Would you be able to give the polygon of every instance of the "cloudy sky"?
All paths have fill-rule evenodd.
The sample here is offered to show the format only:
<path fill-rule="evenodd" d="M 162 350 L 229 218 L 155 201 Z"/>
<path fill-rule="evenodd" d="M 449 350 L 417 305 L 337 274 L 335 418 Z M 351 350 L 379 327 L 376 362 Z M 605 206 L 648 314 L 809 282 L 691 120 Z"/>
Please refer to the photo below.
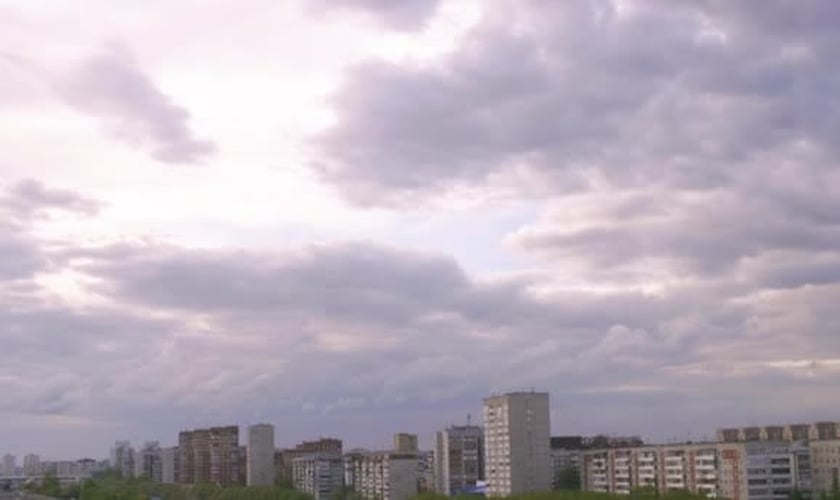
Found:
<path fill-rule="evenodd" d="M 428 445 L 432 431 L 480 413 L 481 398 L 493 392 L 533 388 L 550 392 L 554 433 L 640 434 L 651 440 L 699 439 L 723 425 L 840 419 L 835 397 L 840 389 L 840 105 L 840 3 L 831 0 L 761 1 L 701 0 L 181 0 L 170 2 L 0 0 L 0 422 L 0 451 L 57 458 L 104 456 L 115 439 L 176 441 L 178 429 L 218 424 L 273 422 L 280 447 L 321 435 L 340 435 L 348 446 L 385 447 L 394 431 L 418 432 Z"/>

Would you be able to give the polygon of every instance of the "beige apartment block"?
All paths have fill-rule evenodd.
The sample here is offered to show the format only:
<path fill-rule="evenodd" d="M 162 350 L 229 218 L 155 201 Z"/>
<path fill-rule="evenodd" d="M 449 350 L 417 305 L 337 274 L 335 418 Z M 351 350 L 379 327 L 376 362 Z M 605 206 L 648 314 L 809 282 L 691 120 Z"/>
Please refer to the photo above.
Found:
<path fill-rule="evenodd" d="M 552 481 L 550 454 L 550 417 L 548 393 L 526 392 L 516 392 L 484 398 L 485 460 L 485 468 L 488 496 L 496 497 L 522 493 L 551 490 Z"/>

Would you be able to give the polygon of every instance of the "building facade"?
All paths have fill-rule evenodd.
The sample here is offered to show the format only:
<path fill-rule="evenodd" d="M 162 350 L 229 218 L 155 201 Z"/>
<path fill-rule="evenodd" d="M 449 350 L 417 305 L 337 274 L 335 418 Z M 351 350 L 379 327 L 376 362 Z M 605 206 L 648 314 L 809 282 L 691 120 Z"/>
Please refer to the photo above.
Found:
<path fill-rule="evenodd" d="M 259 424 L 248 427 L 247 459 L 246 464 L 247 485 L 264 485 L 269 486 L 275 484 L 276 470 L 274 464 L 274 455 L 275 451 L 274 442 L 274 427 L 269 424 Z"/>
<path fill-rule="evenodd" d="M 315 500 L 331 500 L 344 489 L 344 462 L 341 454 L 333 453 L 316 453 L 293 458 L 293 482 L 295 489 L 312 495 Z"/>
<path fill-rule="evenodd" d="M 549 394 L 545 393 L 527 392 L 516 392 L 485 398 L 484 403 L 484 428 L 485 466 L 488 496 L 508 496 L 514 494 L 551 490 Z"/>
<path fill-rule="evenodd" d="M 178 461 L 177 475 L 179 483 L 188 484 L 210 483 L 225 486 L 240 485 L 244 483 L 244 472 L 241 466 L 240 448 L 238 442 L 239 426 L 225 426 L 179 432 Z"/>
<path fill-rule="evenodd" d="M 345 479 L 346 486 L 366 500 L 410 500 L 418 494 L 417 466 L 418 460 L 416 453 L 399 453 L 392 451 L 378 452 L 354 451 L 344 455 Z"/>
<path fill-rule="evenodd" d="M 437 433 L 435 449 L 436 491 L 441 494 L 452 495 L 472 490 L 477 487 L 479 481 L 484 480 L 484 432 L 480 426 L 466 425 L 464 426 L 452 426 Z"/>

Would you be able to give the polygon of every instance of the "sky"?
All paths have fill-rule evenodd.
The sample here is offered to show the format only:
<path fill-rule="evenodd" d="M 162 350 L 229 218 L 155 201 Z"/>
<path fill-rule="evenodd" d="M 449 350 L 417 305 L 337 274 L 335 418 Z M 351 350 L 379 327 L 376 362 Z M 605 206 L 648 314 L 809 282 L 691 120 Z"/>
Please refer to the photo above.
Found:
<path fill-rule="evenodd" d="M 47 458 L 105 457 L 116 439 L 176 445 L 178 430 L 215 425 L 273 422 L 278 447 L 321 436 L 341 436 L 346 446 L 387 447 L 394 431 L 415 432 L 428 447 L 434 430 L 480 418 L 482 398 L 493 393 L 533 389 L 550 392 L 553 434 L 638 434 L 654 442 L 710 438 L 719 426 L 840 419 L 835 397 L 840 389 L 840 101 L 840 3 L 827 0 L 616 0 L 244 0 L 104 1 L 0 0 L 0 453 L 38 453 Z"/>

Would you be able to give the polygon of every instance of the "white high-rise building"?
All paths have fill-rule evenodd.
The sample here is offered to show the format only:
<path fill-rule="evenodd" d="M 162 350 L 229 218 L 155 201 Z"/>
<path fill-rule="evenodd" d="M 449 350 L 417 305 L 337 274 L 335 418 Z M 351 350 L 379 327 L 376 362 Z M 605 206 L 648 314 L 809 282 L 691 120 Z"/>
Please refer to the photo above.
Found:
<path fill-rule="evenodd" d="M 467 425 L 465 426 L 453 426 L 437 433 L 436 437 L 435 462 L 436 472 L 435 477 L 437 483 L 435 489 L 439 493 L 446 495 L 452 495 L 466 492 L 477 487 L 479 481 L 484 478 L 484 468 L 483 431 L 481 426 Z"/>
<path fill-rule="evenodd" d="M 7 477 L 16 475 L 16 460 L 15 456 L 10 454 L 6 454 L 3 458 L 2 469 L 2 475 Z"/>
<path fill-rule="evenodd" d="M 488 496 L 509 496 L 513 494 L 550 490 L 552 486 L 550 455 L 550 417 L 548 393 L 526 392 L 516 392 L 489 397 L 484 400 L 485 456 L 485 468 Z"/>
<path fill-rule="evenodd" d="M 247 486 L 264 485 L 274 485 L 276 471 L 274 461 L 275 450 L 274 439 L 274 429 L 272 425 L 268 424 L 258 424 L 248 427 L 247 458 Z"/>

